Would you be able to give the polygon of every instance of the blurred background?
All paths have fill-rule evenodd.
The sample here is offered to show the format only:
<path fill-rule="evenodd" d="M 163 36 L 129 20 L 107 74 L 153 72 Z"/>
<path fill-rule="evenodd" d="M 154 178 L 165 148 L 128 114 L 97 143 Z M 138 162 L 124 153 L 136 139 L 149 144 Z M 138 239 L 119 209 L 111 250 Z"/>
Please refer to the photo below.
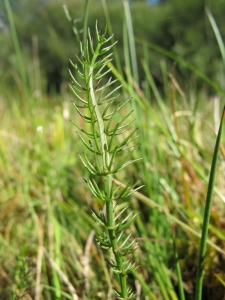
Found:
<path fill-rule="evenodd" d="M 67 69 L 68 65 L 68 58 L 74 58 L 74 54 L 79 52 L 76 38 L 62 8 L 63 4 L 67 5 L 72 17 L 77 20 L 76 27 L 82 29 L 82 19 L 85 1 L 73 1 L 49 0 L 43 1 L 11 0 L 10 2 L 28 78 L 28 83 L 30 88 L 37 97 L 41 93 L 50 95 L 65 90 L 68 79 Z M 212 1 L 194 0 L 183 2 L 176 0 L 153 1 L 133 0 L 130 4 L 133 23 L 134 35 L 139 38 L 168 50 L 192 64 L 213 80 L 217 80 L 221 75 L 220 51 L 213 31 L 205 12 L 206 6 L 210 8 L 220 30 L 221 35 L 225 36 L 225 29 L 223 25 L 223 20 L 225 5 L 223 0 Z M 11 89 L 20 86 L 18 75 L 18 65 L 13 44 L 6 12 L 4 8 L 4 1 L 1 0 L 0 9 L 0 39 L 1 47 L 0 51 L 1 93 L 9 85 Z M 116 0 L 108 0 L 107 4 L 115 37 L 119 42 L 117 46 L 122 65 L 124 65 L 123 38 L 123 19 L 124 13 L 122 1 Z M 88 26 L 93 29 L 97 18 L 100 29 L 106 21 L 101 1 L 94 0 L 90 2 Z M 149 60 L 151 71 L 158 85 L 162 84 L 162 77 L 158 63 L 163 56 L 152 50 Z M 179 65 L 177 77 L 181 80 L 189 82 L 192 76 L 190 71 Z M 143 55 L 142 46 L 137 45 L 137 59 L 139 66 L 140 81 L 143 81 L 144 73 L 140 66 Z M 173 64 L 173 60 L 168 59 L 169 63 Z"/>

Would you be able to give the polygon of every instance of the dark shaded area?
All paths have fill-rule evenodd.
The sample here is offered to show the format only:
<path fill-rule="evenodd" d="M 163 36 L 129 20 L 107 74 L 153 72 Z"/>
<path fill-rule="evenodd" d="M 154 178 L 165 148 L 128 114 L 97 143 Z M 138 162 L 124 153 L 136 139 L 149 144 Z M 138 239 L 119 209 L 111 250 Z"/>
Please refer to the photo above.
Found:
<path fill-rule="evenodd" d="M 56 67 L 52 69 L 48 71 L 47 71 L 46 75 L 47 87 L 47 94 L 49 95 L 53 93 L 60 94 L 61 90 L 62 78 L 63 69 L 62 66 L 58 65 L 59 66 L 54 66 Z"/>

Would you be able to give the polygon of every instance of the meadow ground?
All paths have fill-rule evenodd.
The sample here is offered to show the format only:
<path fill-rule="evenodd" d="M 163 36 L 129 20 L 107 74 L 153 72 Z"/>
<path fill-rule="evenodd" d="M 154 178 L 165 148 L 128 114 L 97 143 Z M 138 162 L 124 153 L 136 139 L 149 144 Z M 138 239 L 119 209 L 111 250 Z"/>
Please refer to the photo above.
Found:
<path fill-rule="evenodd" d="M 111 274 L 108 270 L 101 251 L 96 244 L 94 234 L 100 230 L 90 213 L 91 205 L 97 211 L 103 205 L 102 201 L 92 196 L 83 179 L 89 177 L 78 158 L 77 153 L 83 153 L 83 147 L 69 119 L 85 126 L 78 117 L 71 103 L 73 96 L 67 93 L 51 99 L 44 96 L 32 100 L 32 113 L 29 109 L 20 93 L 9 92 L 1 97 L 0 163 L 1 183 L 1 253 L 0 294 L 2 299 L 33 299 L 35 292 L 43 299 L 73 299 L 73 288 L 81 299 L 112 299 L 112 284 L 116 287 L 117 281 L 111 282 Z M 141 266 L 129 276 L 128 280 L 131 286 L 141 295 L 139 299 L 152 299 L 152 293 L 159 299 L 177 299 L 177 277 L 172 243 L 171 226 L 175 223 L 176 233 L 176 242 L 187 300 L 193 299 L 200 235 L 210 167 L 216 138 L 215 134 L 220 120 L 217 100 L 206 99 L 205 95 L 192 95 L 185 103 L 178 94 L 171 105 L 167 99 L 163 111 L 155 101 L 145 109 L 138 108 L 141 115 L 139 131 L 141 145 L 134 153 L 134 157 L 143 156 L 143 161 L 129 167 L 129 171 L 119 173 L 117 180 L 123 182 L 138 180 L 146 186 L 119 204 L 122 208 L 128 205 L 140 214 L 130 230 L 140 245 L 133 255 L 133 259 Z M 221 150 L 216 178 L 213 202 L 211 212 L 210 229 L 205 266 L 204 299 L 221 299 L 224 291 L 224 179 L 224 148 Z M 196 97 L 200 97 L 196 109 Z M 138 98 L 146 105 L 145 99 Z"/>

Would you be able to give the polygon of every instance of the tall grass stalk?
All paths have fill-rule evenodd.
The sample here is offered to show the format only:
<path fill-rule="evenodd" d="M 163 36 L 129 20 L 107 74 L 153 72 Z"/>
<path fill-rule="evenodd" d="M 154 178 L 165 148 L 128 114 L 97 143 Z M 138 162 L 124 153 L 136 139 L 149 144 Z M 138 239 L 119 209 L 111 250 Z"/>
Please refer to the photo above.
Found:
<path fill-rule="evenodd" d="M 174 253 L 175 265 L 177 274 L 178 282 L 179 298 L 181 300 L 185 300 L 184 288 L 183 287 L 181 271 L 180 267 L 178 254 L 177 251 L 176 243 L 175 238 L 176 238 L 175 231 L 175 227 L 176 226 L 172 225 L 172 230 L 173 246 Z"/>
<path fill-rule="evenodd" d="M 203 273 L 205 259 L 206 251 L 206 247 L 208 232 L 210 217 L 210 213 L 211 209 L 212 199 L 214 188 L 214 184 L 216 172 L 217 163 L 219 155 L 220 149 L 220 143 L 222 135 L 224 122 L 225 112 L 225 107 L 224 107 L 218 134 L 216 141 L 213 157 L 212 162 L 210 174 L 208 187 L 205 207 L 203 223 L 202 233 L 201 237 L 199 255 L 197 271 L 196 284 L 196 290 L 195 299 L 197 300 L 201 300 L 202 298 Z"/>
<path fill-rule="evenodd" d="M 112 24 L 110 18 L 110 16 L 106 2 L 106 0 L 102 0 L 102 5 L 105 16 L 108 29 L 109 35 L 112 36 L 111 42 L 114 43 L 115 43 L 115 38 L 113 34 Z M 123 73 L 118 52 L 117 47 L 113 47 L 113 53 L 116 66 L 120 74 L 122 75 Z"/>
<path fill-rule="evenodd" d="M 129 2 L 127 0 L 123 0 L 124 12 L 125 17 L 124 18 L 124 37 L 125 61 L 126 65 L 125 66 L 127 74 L 128 79 L 128 83 L 132 88 L 135 84 L 138 88 L 139 86 L 138 62 L 137 61 L 136 49 L 134 35 L 132 20 L 132 19 Z M 135 101 L 132 101 L 132 104 L 136 113 L 137 119 L 137 126 L 140 127 L 140 111 L 139 106 L 137 106 Z"/>
<path fill-rule="evenodd" d="M 146 73 L 145 75 L 145 79 L 144 84 L 145 95 L 149 102 L 152 103 L 151 91 L 149 83 L 146 77 Z M 147 46 L 145 45 L 143 45 L 143 53 L 144 59 L 148 66 L 150 64 L 149 55 L 149 50 Z"/>
<path fill-rule="evenodd" d="M 222 65 L 222 70 L 221 75 L 222 75 L 220 79 L 221 86 L 222 86 L 224 90 L 225 88 L 224 80 L 225 76 L 225 45 L 221 35 L 220 31 L 214 18 L 209 8 L 206 8 L 206 13 L 210 22 L 211 25 L 217 41 L 220 51 L 222 59 L 223 64 Z"/>
<path fill-rule="evenodd" d="M 225 46 L 223 40 L 221 36 L 220 31 L 212 14 L 209 8 L 206 8 L 206 12 L 211 25 L 215 35 L 221 54 L 222 58 L 222 60 L 225 67 Z"/>
<path fill-rule="evenodd" d="M 11 31 L 12 38 L 15 50 L 15 52 L 19 69 L 21 80 L 24 88 L 24 92 L 27 100 L 29 104 L 30 110 L 31 112 L 32 106 L 31 98 L 29 96 L 29 89 L 28 84 L 25 67 L 23 60 L 21 51 L 18 38 L 16 29 L 12 12 L 9 0 L 4 0 L 5 7 L 9 23 Z"/>
<path fill-rule="evenodd" d="M 123 0 L 124 10 L 125 14 L 125 18 L 127 26 L 128 34 L 129 47 L 131 60 L 132 71 L 134 79 L 138 85 L 139 83 L 139 79 L 138 68 L 136 50 L 134 36 L 132 20 L 129 3 L 127 0 Z"/>
<path fill-rule="evenodd" d="M 111 53 L 109 53 L 114 44 L 108 45 L 112 37 L 106 38 L 107 27 L 102 35 L 99 33 L 96 22 L 96 33 L 97 45 L 95 46 L 89 31 L 88 36 L 87 47 L 83 48 L 82 42 L 80 46 L 81 57 L 77 57 L 79 68 L 75 63 L 71 63 L 77 74 L 83 80 L 83 84 L 79 84 L 70 70 L 70 75 L 72 80 L 71 89 L 80 104 L 73 103 L 77 112 L 84 121 L 90 125 L 89 131 L 74 124 L 78 130 L 78 134 L 85 147 L 93 156 L 92 161 L 84 154 L 79 156 L 80 159 L 87 171 L 93 176 L 102 178 L 102 180 L 88 179 L 84 179 L 93 196 L 102 200 L 105 204 L 105 212 L 101 210 L 98 214 L 93 208 L 92 212 L 92 216 L 103 228 L 103 233 L 96 236 L 97 241 L 100 247 L 109 254 L 113 253 L 115 259 L 106 258 L 108 264 L 119 278 L 120 290 L 114 289 L 118 299 L 133 299 L 135 296 L 131 289 L 127 287 L 126 275 L 136 268 L 135 264 L 124 258 L 136 248 L 136 240 L 130 241 L 131 234 L 125 235 L 124 230 L 128 228 L 135 218 L 136 214 L 132 212 L 125 216 L 127 206 L 119 212 L 113 201 L 119 201 L 130 195 L 134 186 L 127 185 L 124 189 L 115 188 L 113 184 L 112 175 L 122 170 L 132 163 L 141 159 L 132 159 L 132 154 L 136 147 L 131 144 L 135 137 L 136 129 L 130 130 L 130 124 L 134 121 L 129 119 L 132 111 L 120 118 L 120 110 L 130 101 L 128 100 L 110 110 L 111 105 L 119 97 L 116 94 L 120 86 L 114 86 L 115 82 L 110 79 L 101 85 L 101 80 L 111 71 L 104 68 L 107 66 L 107 61 L 111 59 Z M 121 142 L 117 141 L 116 136 L 128 131 L 128 135 Z M 108 91 L 108 87 L 113 87 L 113 90 Z M 128 149 L 128 155 L 124 152 Z M 118 158 L 122 156 L 120 160 Z"/>

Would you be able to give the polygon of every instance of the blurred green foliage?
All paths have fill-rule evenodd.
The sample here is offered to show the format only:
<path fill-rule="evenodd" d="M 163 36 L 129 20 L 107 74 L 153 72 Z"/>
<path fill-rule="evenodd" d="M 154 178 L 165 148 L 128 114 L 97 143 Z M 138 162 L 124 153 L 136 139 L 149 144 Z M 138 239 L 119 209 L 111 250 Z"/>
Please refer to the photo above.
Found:
<path fill-rule="evenodd" d="M 156 5 L 148 5 L 143 1 L 133 1 L 131 4 L 131 11 L 135 36 L 160 46 L 168 50 L 173 52 L 194 65 L 211 78 L 217 80 L 220 70 L 220 55 L 215 36 L 205 12 L 206 5 L 210 8 L 220 30 L 222 37 L 225 37 L 225 29 L 223 25 L 223 11 L 225 11 L 225 3 L 223 0 L 211 1 L 206 2 L 202 0 L 196 1 L 192 0 L 188 1 L 170 0 L 172 1 L 164 1 Z M 63 10 L 62 5 L 66 4 L 71 12 L 71 16 L 75 19 L 77 28 L 81 28 L 84 7 L 85 1 L 77 0 L 35 1 L 21 0 L 18 4 L 16 0 L 11 0 L 11 6 L 13 10 L 15 22 L 22 50 L 27 62 L 32 61 L 35 51 L 37 51 L 40 59 L 42 73 L 48 77 L 51 72 L 57 69 L 61 74 L 65 82 L 67 79 L 66 69 L 68 64 L 67 58 L 73 58 L 74 53 L 79 53 L 77 42 Z M 14 51 L 8 30 L 1 29 L 0 41 L 2 46 L 0 50 L 0 59 L 1 75 L 7 80 L 11 80 L 11 75 L 16 69 L 16 63 L 14 55 Z M 121 0 L 107 1 L 107 3 L 115 39 L 119 41 L 118 45 L 118 49 L 121 61 L 124 62 L 123 53 L 123 22 L 124 12 L 123 5 Z M 91 0 L 90 6 L 88 26 L 93 29 L 96 18 L 99 23 L 99 28 L 103 27 L 106 20 L 102 6 L 102 1 L 96 0 Z M 150 54 L 150 62 L 151 70 L 154 76 L 160 83 L 162 80 L 158 67 L 158 63 L 162 56 L 152 51 Z M 140 77 L 142 81 L 144 77 L 140 62 L 143 57 L 142 45 L 137 50 Z M 178 72 L 185 81 L 189 78 L 190 72 L 186 69 L 179 66 Z M 1 19 L 7 23 L 7 20 L 3 12 Z M 37 36 L 38 44 L 36 45 L 32 42 Z M 0 9 L 5 9 L 2 3 Z M 171 66 L 174 61 L 170 60 Z"/>

